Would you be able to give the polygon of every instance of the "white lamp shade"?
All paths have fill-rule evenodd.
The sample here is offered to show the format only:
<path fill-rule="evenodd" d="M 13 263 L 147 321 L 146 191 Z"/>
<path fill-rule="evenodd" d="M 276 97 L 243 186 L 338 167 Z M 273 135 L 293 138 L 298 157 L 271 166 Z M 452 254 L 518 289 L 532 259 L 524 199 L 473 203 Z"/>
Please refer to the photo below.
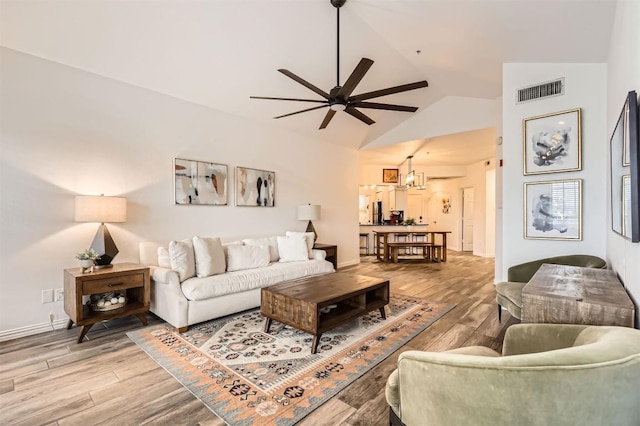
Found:
<path fill-rule="evenodd" d="M 311 221 L 320 219 L 321 205 L 313 205 L 309 204 L 307 205 L 302 205 L 298 207 L 298 220 L 309 220 Z"/>
<path fill-rule="evenodd" d="M 88 222 L 111 223 L 126 222 L 127 204 L 127 199 L 123 197 L 91 196 L 76 196 L 75 201 L 75 222 Z"/>

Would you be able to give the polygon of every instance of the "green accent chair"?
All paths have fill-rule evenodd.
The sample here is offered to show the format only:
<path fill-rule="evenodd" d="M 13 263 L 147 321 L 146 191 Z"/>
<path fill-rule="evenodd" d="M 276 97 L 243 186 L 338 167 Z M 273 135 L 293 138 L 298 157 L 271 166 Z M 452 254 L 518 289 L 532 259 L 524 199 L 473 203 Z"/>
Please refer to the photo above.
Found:
<path fill-rule="evenodd" d="M 606 269 L 607 265 L 605 261 L 598 257 L 590 255 L 566 255 L 547 258 L 528 262 L 512 266 L 508 270 L 508 282 L 501 282 L 496 284 L 496 300 L 498 304 L 498 318 L 501 323 L 502 306 L 515 318 L 521 319 L 522 297 L 522 289 L 533 276 L 543 263 L 595 268 Z"/>
<path fill-rule="evenodd" d="M 407 351 L 400 354 L 397 367 L 388 378 L 385 395 L 390 408 L 390 424 L 412 426 L 458 426 L 463 425 L 484 426 L 507 425 L 530 426 L 569 426 L 640 425 L 640 395 L 637 390 L 640 379 L 640 330 L 624 327 L 553 324 L 515 324 L 507 329 L 501 354 L 486 347 L 477 346 L 465 347 L 444 352 Z"/>

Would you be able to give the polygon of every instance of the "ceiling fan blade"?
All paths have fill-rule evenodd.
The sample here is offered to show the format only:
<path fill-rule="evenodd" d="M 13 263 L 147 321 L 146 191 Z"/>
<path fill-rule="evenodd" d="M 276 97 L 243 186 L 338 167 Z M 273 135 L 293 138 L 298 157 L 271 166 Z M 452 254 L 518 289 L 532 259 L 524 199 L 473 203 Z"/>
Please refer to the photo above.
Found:
<path fill-rule="evenodd" d="M 352 96 L 347 101 L 352 102 L 369 99 L 388 95 L 417 89 L 429 86 L 427 80 L 418 82 L 402 85 L 380 90 L 374 91 Z"/>
<path fill-rule="evenodd" d="M 378 103 L 368 102 L 355 102 L 350 104 L 351 106 L 359 108 L 377 109 L 382 110 L 387 110 L 409 112 L 415 112 L 419 107 L 405 106 L 399 105 Z"/>
<path fill-rule="evenodd" d="M 318 109 L 330 106 L 327 104 L 328 105 L 324 105 L 310 108 L 295 112 L 279 116 L 273 118 L 276 119 L 277 119 L 293 115 L 301 113 Z"/>
<path fill-rule="evenodd" d="M 376 122 L 361 112 L 357 110 L 354 107 L 350 106 L 345 109 L 347 113 L 360 120 L 365 123 L 365 124 L 370 125 L 375 123 Z"/>
<path fill-rule="evenodd" d="M 276 100 L 293 101 L 306 102 L 323 103 L 327 103 L 327 101 L 325 100 L 317 100 L 305 99 L 289 98 L 271 97 L 251 96 L 249 97 L 252 99 L 257 99 Z"/>
<path fill-rule="evenodd" d="M 367 58 L 362 58 L 354 70 L 340 90 L 337 93 L 336 97 L 343 99 L 347 99 L 355 89 L 366 73 L 372 65 L 375 62 Z"/>
<path fill-rule="evenodd" d="M 317 87 L 296 75 L 289 71 L 285 69 L 279 69 L 278 71 L 282 73 L 295 81 L 311 90 L 320 95 L 326 99 L 329 99 L 329 94 L 323 91 Z"/>
<path fill-rule="evenodd" d="M 319 128 L 320 129 L 325 129 L 333 117 L 335 115 L 336 111 L 330 109 L 325 116 Z"/>

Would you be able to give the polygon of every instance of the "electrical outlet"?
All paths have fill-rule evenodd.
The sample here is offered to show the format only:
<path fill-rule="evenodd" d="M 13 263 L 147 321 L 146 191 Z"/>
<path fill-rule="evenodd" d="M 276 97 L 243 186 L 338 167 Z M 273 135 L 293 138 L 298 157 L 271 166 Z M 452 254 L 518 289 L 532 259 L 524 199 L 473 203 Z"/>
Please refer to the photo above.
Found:
<path fill-rule="evenodd" d="M 64 299 L 64 289 L 60 288 L 55 290 L 55 301 L 63 301 Z"/>
<path fill-rule="evenodd" d="M 42 290 L 41 297 L 42 303 L 52 303 L 54 300 L 54 293 L 53 289 L 49 289 L 45 290 Z"/>

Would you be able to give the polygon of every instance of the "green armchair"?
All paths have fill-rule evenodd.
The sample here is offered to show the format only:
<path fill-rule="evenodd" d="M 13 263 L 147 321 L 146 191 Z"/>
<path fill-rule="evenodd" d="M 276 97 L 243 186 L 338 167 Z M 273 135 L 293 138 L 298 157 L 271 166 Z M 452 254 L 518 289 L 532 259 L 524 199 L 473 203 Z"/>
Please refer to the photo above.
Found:
<path fill-rule="evenodd" d="M 445 352 L 406 351 L 400 355 L 397 367 L 387 380 L 386 399 L 390 407 L 390 425 L 425 426 L 472 425 L 476 426 L 515 425 L 523 426 L 536 425 L 573 426 L 638 425 L 640 421 L 640 394 L 637 387 L 640 382 L 640 330 L 622 327 L 552 324 L 515 324 L 507 329 L 501 354 L 485 347 L 476 346 L 461 348 Z"/>
<path fill-rule="evenodd" d="M 522 289 L 533 276 L 543 263 L 605 269 L 607 265 L 605 261 L 599 257 L 588 255 L 566 255 L 547 258 L 528 262 L 512 266 L 508 270 L 508 282 L 501 282 L 496 284 L 496 300 L 498 304 L 498 318 L 501 323 L 502 306 L 508 310 L 511 315 L 517 319 L 521 319 L 522 297 Z"/>

